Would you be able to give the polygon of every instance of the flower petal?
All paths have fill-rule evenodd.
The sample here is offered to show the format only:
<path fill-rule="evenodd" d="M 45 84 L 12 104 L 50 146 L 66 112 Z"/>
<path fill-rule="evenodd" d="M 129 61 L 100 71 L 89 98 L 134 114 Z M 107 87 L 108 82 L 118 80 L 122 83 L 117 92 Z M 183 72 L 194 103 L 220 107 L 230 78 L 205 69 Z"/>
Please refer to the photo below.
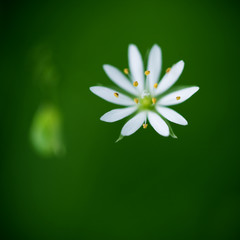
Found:
<path fill-rule="evenodd" d="M 138 94 L 137 93 L 136 89 L 134 87 L 131 82 L 127 79 L 121 71 L 114 67 L 110 65 L 106 64 L 102 66 L 104 67 L 103 68 L 106 73 L 111 80 L 120 87 L 130 93 L 134 95 Z"/>
<path fill-rule="evenodd" d="M 130 115 L 137 110 L 137 107 L 135 106 L 126 108 L 119 109 L 115 109 L 108 112 L 103 115 L 100 119 L 101 120 L 107 122 L 114 122 L 122 119 Z"/>
<path fill-rule="evenodd" d="M 128 136 L 134 133 L 141 127 L 143 123 L 146 119 L 146 112 L 141 112 L 139 113 L 128 121 L 123 127 L 121 131 L 121 135 L 126 136 Z"/>
<path fill-rule="evenodd" d="M 189 98 L 195 93 L 199 90 L 199 87 L 195 86 L 194 87 L 190 87 L 179 90 L 171 93 L 163 97 L 159 100 L 157 104 L 159 105 L 163 105 L 167 106 L 174 105 L 181 103 L 185 101 Z"/>
<path fill-rule="evenodd" d="M 130 72 L 132 79 L 133 82 L 136 81 L 138 82 L 138 86 L 137 88 L 140 92 L 143 91 L 144 87 L 144 68 L 142 58 L 140 53 L 138 49 L 135 44 L 130 44 L 128 50 L 128 56 Z"/>
<path fill-rule="evenodd" d="M 93 86 L 95 87 L 90 87 L 90 89 L 93 93 L 101 98 L 102 98 L 107 101 L 116 104 L 126 106 L 133 105 L 135 104 L 133 100 L 133 99 L 130 98 L 123 94 L 118 92 L 118 91 L 105 87 L 97 86 Z M 118 97 L 117 97 L 113 94 L 118 93 Z"/>
<path fill-rule="evenodd" d="M 166 91 L 167 90 L 177 81 L 181 74 L 183 70 L 184 66 L 184 61 L 180 60 L 182 61 L 180 61 L 174 65 L 172 67 L 170 71 L 164 75 L 158 86 L 156 90 L 155 95 L 158 95 Z"/>
<path fill-rule="evenodd" d="M 149 54 L 148 61 L 148 65 L 147 70 L 151 71 L 150 72 L 150 74 L 148 76 L 148 87 L 151 93 L 153 93 L 154 85 L 156 82 L 157 84 L 160 75 L 162 62 L 162 55 L 160 47 L 156 44 L 151 48 L 151 50 Z"/>
<path fill-rule="evenodd" d="M 186 119 L 178 113 L 172 109 L 165 107 L 163 107 L 157 106 L 156 109 L 160 114 L 168 120 L 174 123 L 181 125 L 187 125 L 188 123 Z"/>
<path fill-rule="evenodd" d="M 160 135 L 165 136 L 169 136 L 169 128 L 165 121 L 157 114 L 153 112 L 148 112 L 148 118 L 150 123 L 157 133 L 158 132 Z"/>

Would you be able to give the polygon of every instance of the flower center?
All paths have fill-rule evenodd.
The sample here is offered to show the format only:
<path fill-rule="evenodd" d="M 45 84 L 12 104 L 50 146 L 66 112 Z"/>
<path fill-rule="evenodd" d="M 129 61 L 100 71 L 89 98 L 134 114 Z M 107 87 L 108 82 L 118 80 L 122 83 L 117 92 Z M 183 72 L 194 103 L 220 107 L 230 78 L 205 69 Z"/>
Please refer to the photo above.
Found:
<path fill-rule="evenodd" d="M 141 104 L 143 108 L 148 108 L 152 105 L 152 101 L 151 97 L 146 96 L 140 100 L 140 104 Z"/>
<path fill-rule="evenodd" d="M 152 98 L 149 91 L 145 90 L 144 90 L 141 96 L 140 100 L 141 108 L 146 109 L 150 109 L 152 106 L 153 105 Z"/>

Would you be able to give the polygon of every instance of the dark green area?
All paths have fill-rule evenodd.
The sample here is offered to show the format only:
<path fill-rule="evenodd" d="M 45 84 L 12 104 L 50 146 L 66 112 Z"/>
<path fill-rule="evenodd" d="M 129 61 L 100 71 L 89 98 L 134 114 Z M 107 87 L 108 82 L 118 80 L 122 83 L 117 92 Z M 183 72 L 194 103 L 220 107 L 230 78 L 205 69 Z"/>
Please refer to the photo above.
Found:
<path fill-rule="evenodd" d="M 89 240 L 96 239 L 115 240 L 200 239 L 239 239 L 240 194 L 239 157 L 239 61 L 240 57 L 239 6 L 238 1 L 153 1 L 51 1 L 1 1 L 0 8 L 1 54 L 0 77 L 1 147 L 0 170 L 0 197 L 1 239 L 76 239 Z M 189 126 L 171 125 L 178 139 L 160 137 L 151 127 L 141 130 L 115 144 L 125 120 L 112 124 L 101 122 L 99 117 L 116 106 L 100 99 L 89 91 L 89 87 L 98 84 L 111 86 L 111 82 L 103 72 L 102 65 L 108 63 L 123 69 L 127 66 L 127 48 L 129 43 L 136 43 L 144 57 L 149 48 L 156 42 L 161 46 L 163 54 L 163 70 L 182 59 L 185 61 L 185 70 L 176 85 L 194 85 L 201 86 L 199 92 L 186 102 L 173 108 L 179 112 L 188 120 Z M 56 157 L 46 157 L 39 155 L 30 142 L 30 129 L 35 115 L 40 106 L 51 103 L 61 112 L 63 129 L 63 141 L 66 153 Z"/>

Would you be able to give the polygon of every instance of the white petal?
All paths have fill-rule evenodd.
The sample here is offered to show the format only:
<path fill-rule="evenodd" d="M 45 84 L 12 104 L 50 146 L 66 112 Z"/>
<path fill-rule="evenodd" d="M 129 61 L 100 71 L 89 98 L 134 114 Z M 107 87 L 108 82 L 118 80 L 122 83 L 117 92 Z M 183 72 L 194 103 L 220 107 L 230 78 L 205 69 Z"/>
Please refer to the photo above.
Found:
<path fill-rule="evenodd" d="M 136 90 L 130 81 L 125 77 L 123 73 L 116 68 L 110 65 L 106 64 L 102 66 L 104 67 L 103 68 L 106 73 L 111 80 L 120 87 L 130 93 L 134 95 L 138 94 Z"/>
<path fill-rule="evenodd" d="M 141 127 L 143 123 L 146 119 L 146 112 L 141 112 L 139 113 L 128 121 L 123 127 L 121 131 L 121 135 L 126 136 L 128 136 L 134 133 Z"/>
<path fill-rule="evenodd" d="M 170 71 L 164 75 L 158 86 L 156 90 L 155 95 L 158 95 L 166 91 L 167 90 L 177 81 L 181 74 L 183 70 L 184 66 L 184 61 L 180 60 L 182 61 L 180 61 L 174 65 L 172 67 Z"/>
<path fill-rule="evenodd" d="M 156 44 L 152 47 L 152 48 L 149 54 L 148 61 L 148 65 L 147 70 L 151 71 L 150 72 L 150 74 L 148 76 L 148 82 L 149 86 L 148 86 L 151 93 L 153 93 L 153 91 L 154 87 L 153 87 L 156 82 L 157 84 L 160 75 L 162 62 L 162 55 L 160 47 Z"/>
<path fill-rule="evenodd" d="M 171 109 L 170 108 L 157 106 L 156 109 L 160 114 L 168 120 L 177 124 L 183 125 L 187 125 L 188 123 L 186 119 L 178 113 L 175 111 Z"/>
<path fill-rule="evenodd" d="M 165 121 L 157 114 L 153 112 L 148 112 L 148 118 L 150 123 L 157 133 L 158 132 L 160 135 L 165 136 L 169 136 L 169 128 Z"/>
<path fill-rule="evenodd" d="M 159 100 L 157 104 L 159 105 L 163 105 L 167 106 L 179 104 L 185 101 L 189 98 L 195 93 L 199 90 L 199 87 L 195 86 L 194 87 L 190 87 L 179 90 L 171 93 L 165 96 Z M 180 97 L 180 98 L 178 101 L 177 98 Z"/>
<path fill-rule="evenodd" d="M 130 73 L 132 77 L 132 81 L 136 81 L 138 82 L 138 86 L 137 88 L 140 92 L 143 91 L 144 87 L 144 68 L 142 58 L 140 53 L 138 49 L 135 45 L 131 44 L 130 43 L 128 50 L 128 57 L 129 63 Z"/>
<path fill-rule="evenodd" d="M 93 86 L 95 87 L 90 87 L 90 89 L 93 93 L 107 101 L 116 104 L 126 106 L 133 105 L 135 104 L 133 100 L 133 99 L 130 98 L 123 94 L 118 92 L 118 91 L 105 87 L 97 86 Z M 118 93 L 119 95 L 117 98 L 116 96 L 115 98 L 114 93 Z"/>
<path fill-rule="evenodd" d="M 107 122 L 114 122 L 122 119 L 130 115 L 137 110 L 137 107 L 135 106 L 126 108 L 119 109 L 115 109 L 108 112 L 103 115 L 100 119 L 101 120 Z"/>

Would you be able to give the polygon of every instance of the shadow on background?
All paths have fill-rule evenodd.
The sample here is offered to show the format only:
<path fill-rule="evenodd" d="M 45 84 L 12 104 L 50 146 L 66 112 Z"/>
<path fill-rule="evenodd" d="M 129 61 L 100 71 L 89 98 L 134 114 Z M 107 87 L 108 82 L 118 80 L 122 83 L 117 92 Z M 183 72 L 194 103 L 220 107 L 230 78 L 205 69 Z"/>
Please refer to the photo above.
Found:
<path fill-rule="evenodd" d="M 240 190 L 238 147 L 239 124 L 238 102 L 240 82 L 238 78 L 239 52 L 239 4 L 235 1 L 122 1 L 73 1 L 61 2 L 52 0 L 47 2 L 31 1 L 1 3 L 1 85 L 0 89 L 1 135 L 0 187 L 1 191 L 1 234 L 3 239 L 177 239 L 239 239 Z M 163 49 L 163 70 L 182 59 L 187 63 L 182 75 L 176 85 L 200 85 L 200 91 L 184 104 L 173 107 L 189 121 L 189 126 L 171 125 L 179 139 L 161 137 L 149 127 L 146 132 L 142 130 L 116 144 L 116 140 L 125 121 L 109 124 L 99 121 L 100 115 L 116 107 L 96 97 L 89 91 L 89 87 L 100 83 L 107 86 L 112 84 L 103 71 L 102 64 L 109 63 L 123 70 L 127 65 L 127 48 L 129 43 L 137 44 L 143 56 L 155 42 Z"/>

